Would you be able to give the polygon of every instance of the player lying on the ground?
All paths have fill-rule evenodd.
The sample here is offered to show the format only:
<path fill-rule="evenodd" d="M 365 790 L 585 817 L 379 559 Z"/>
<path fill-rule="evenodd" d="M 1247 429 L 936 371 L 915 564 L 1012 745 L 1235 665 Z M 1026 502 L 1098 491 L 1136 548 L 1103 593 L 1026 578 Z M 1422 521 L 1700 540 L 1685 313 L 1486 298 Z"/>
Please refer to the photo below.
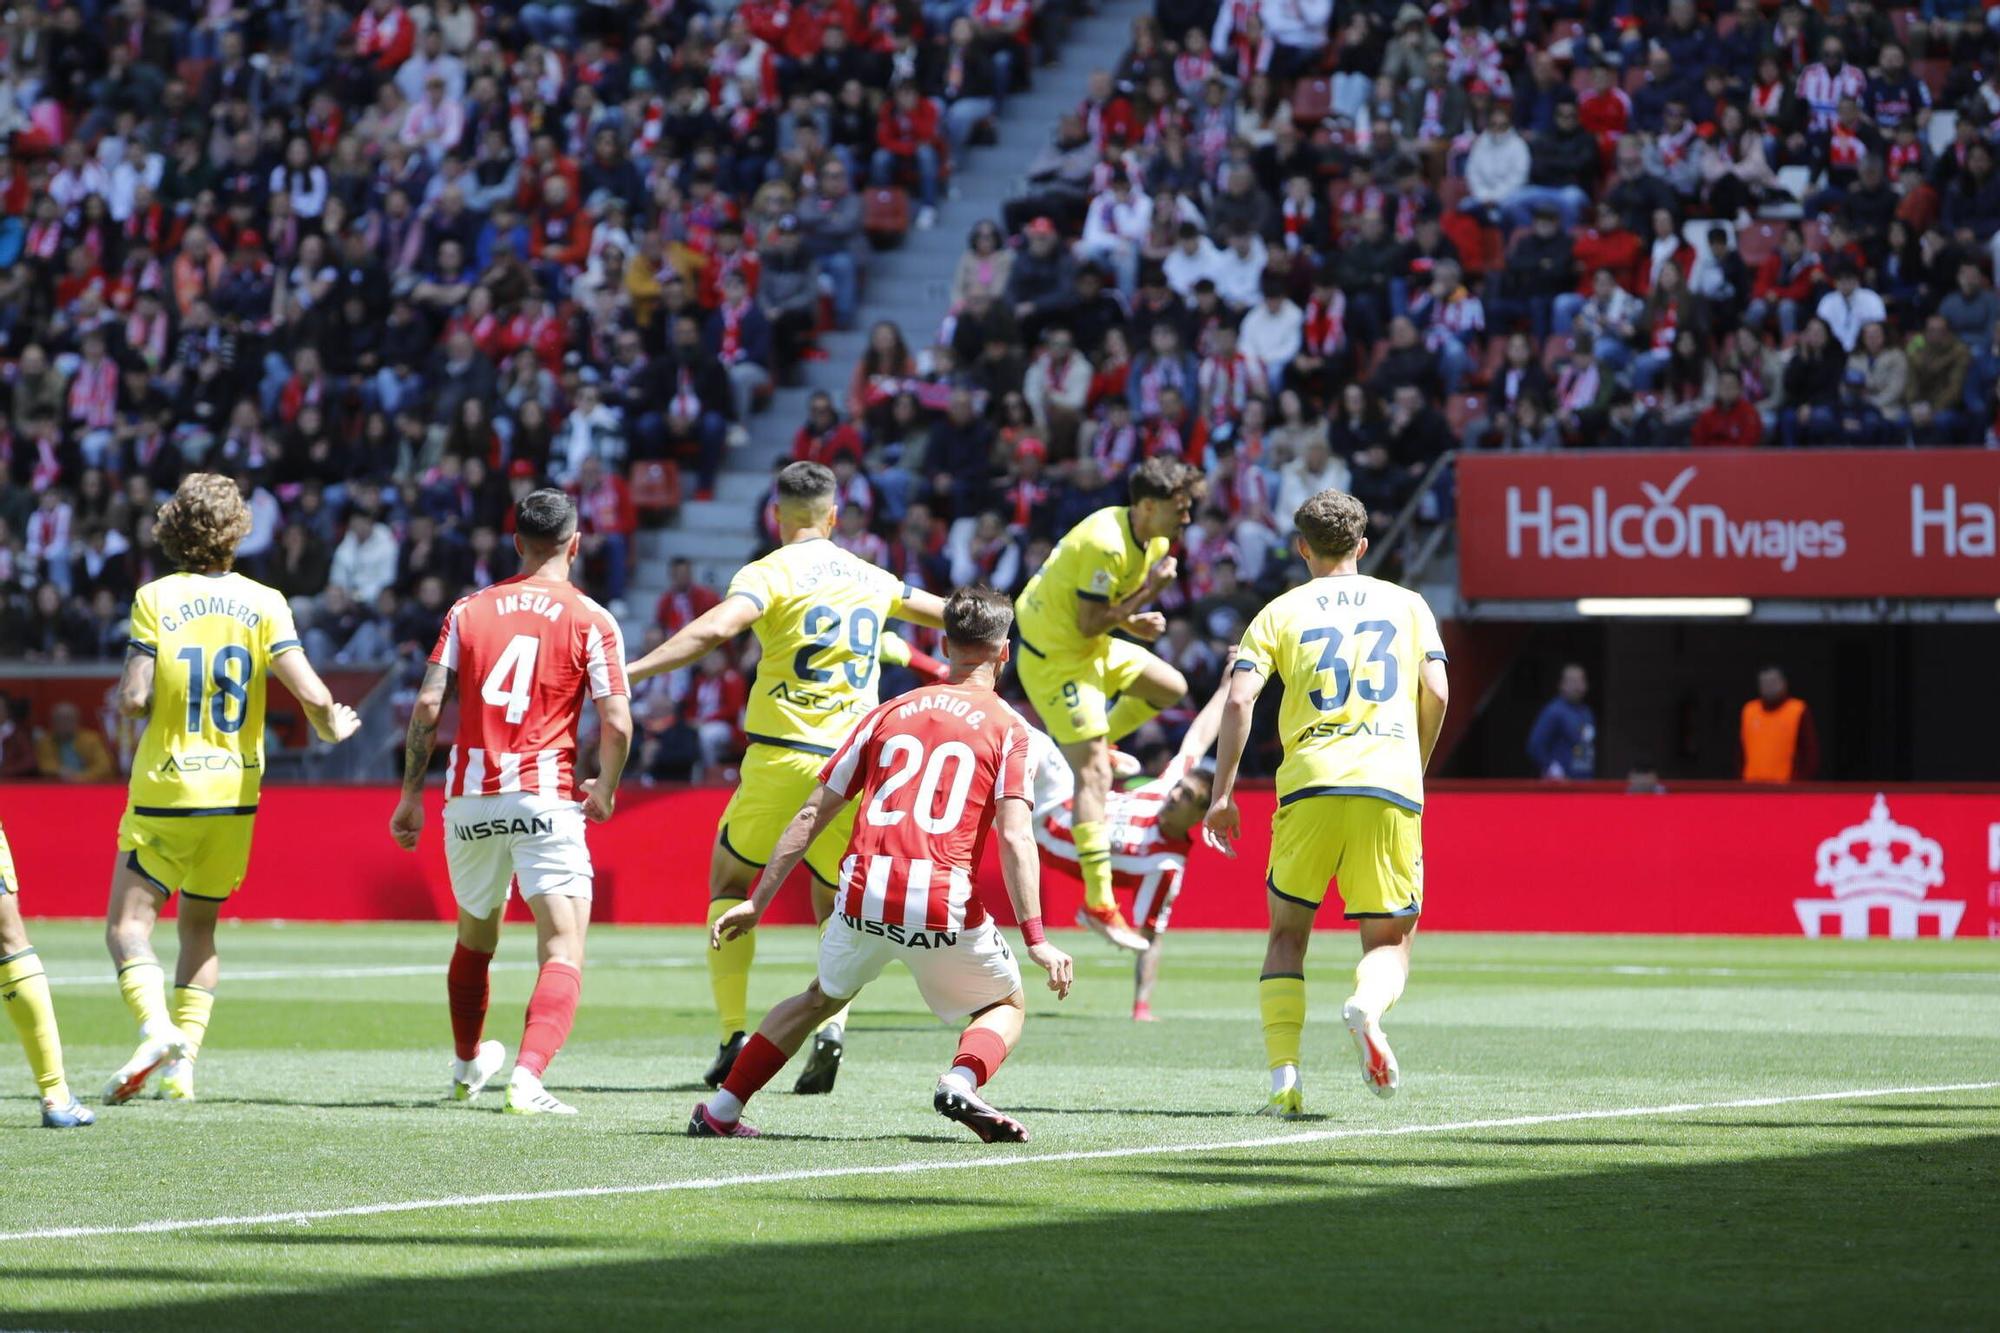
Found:
<path fill-rule="evenodd" d="M 1026 1141 L 1026 1129 L 990 1105 L 979 1093 L 1020 1039 L 1025 1015 L 1020 969 L 972 888 L 988 826 L 999 824 L 1003 876 L 1031 961 L 1048 972 L 1050 988 L 1065 997 L 1072 981 L 1072 959 L 1046 941 L 1040 917 L 1038 866 L 1033 843 L 1028 725 L 994 690 L 1006 659 L 1012 612 L 1004 596 L 982 587 L 956 591 L 943 610 L 952 682 L 920 688 L 873 709 L 826 765 L 811 796 L 787 827 L 751 898 L 720 916 L 711 927 L 712 948 L 753 927 L 815 838 L 859 797 L 860 818 L 842 866 L 835 914 L 822 934 L 817 976 L 805 991 L 775 1006 L 746 1043 L 719 1091 L 692 1111 L 690 1136 L 749 1137 L 758 1133 L 740 1120 L 744 1102 L 775 1076 L 819 1021 L 842 1008 L 893 959 L 906 964 L 931 1010 L 946 1022 L 969 1019 L 951 1066 L 934 1088 L 933 1107 L 986 1141 Z"/>
<path fill-rule="evenodd" d="M 1183 886 L 1191 837 L 1207 812 L 1211 791 L 1210 777 L 1198 768 L 1217 735 L 1229 687 L 1226 673 L 1222 684 L 1191 723 L 1174 758 L 1159 776 L 1134 789 L 1111 791 L 1105 809 L 1114 889 L 1131 891 L 1134 900 L 1131 921 L 1146 944 L 1135 961 L 1134 1021 L 1152 1021 L 1151 999 L 1157 980 L 1163 939 L 1174 903 Z M 1048 737 L 1036 732 L 1035 833 L 1044 865 L 1075 875 L 1080 872 L 1073 828 L 1073 780 L 1069 767 Z M 1086 924 L 1082 911 L 1077 924 Z"/>
<path fill-rule="evenodd" d="M 336 702 L 303 653 L 286 599 L 277 591 L 232 571 L 236 548 L 252 527 L 252 517 L 233 479 L 201 472 L 186 477 L 157 515 L 157 541 L 181 570 L 139 588 L 132 604 L 129 648 L 116 699 L 123 715 L 148 721 L 132 765 L 129 802 L 121 819 L 107 914 L 107 941 L 123 998 L 140 1027 L 140 1045 L 104 1088 L 108 1104 L 125 1103 L 163 1066 L 162 1095 L 192 1099 L 194 1064 L 211 1017 L 219 971 L 214 934 L 220 908 L 245 878 L 264 764 L 267 676 L 276 676 L 296 698 L 317 737 L 330 744 L 344 740 L 360 726 L 355 710 Z M 150 940 L 161 908 L 177 890 L 179 951 L 171 1009 Z"/>
<path fill-rule="evenodd" d="M 440 714 L 461 678 L 479 682 L 476 697 L 460 695 L 458 728 L 447 769 L 444 812 L 447 864 L 458 909 L 457 940 L 446 979 L 454 1044 L 452 1095 L 470 1102 L 505 1063 L 503 1043 L 482 1039 L 489 992 L 489 973 L 511 884 L 517 884 L 536 924 L 539 970 L 503 1109 L 514 1114 L 576 1113 L 544 1089 L 542 1077 L 569 1034 L 578 1001 L 594 881 L 584 823 L 609 820 L 633 735 L 619 622 L 569 581 L 581 545 L 575 504 L 565 492 L 545 487 L 522 498 L 515 511 L 520 574 L 457 601 L 446 617 L 409 722 L 402 794 L 390 823 L 391 836 L 407 851 L 417 847 L 424 821 L 423 788 Z M 599 711 L 598 776 L 579 786 L 574 769 L 578 725 L 586 693 Z"/>
<path fill-rule="evenodd" d="M 1342 1015 L 1359 1052 L 1363 1082 L 1384 1098 L 1396 1092 L 1400 1071 L 1379 1022 L 1404 991 L 1423 893 L 1420 821 L 1424 776 L 1447 705 L 1446 657 L 1433 613 L 1419 594 L 1357 572 L 1366 549 L 1367 509 L 1352 496 L 1330 488 L 1308 499 L 1296 512 L 1294 545 L 1313 577 L 1264 606 L 1243 635 L 1221 726 L 1211 808 L 1205 822 L 1209 842 L 1230 856 L 1242 821 L 1233 792 L 1257 696 L 1274 675 L 1285 684 L 1279 726 L 1284 745 L 1267 880 L 1270 927 L 1259 997 L 1272 1086 L 1263 1113 L 1292 1119 L 1301 1114 L 1300 1047 L 1306 1007 L 1303 965 L 1317 908 L 1335 879 L 1348 919 L 1356 921 L 1363 953 Z"/>
<path fill-rule="evenodd" d="M 4 830 L 0 830 L 0 999 L 18 1033 L 39 1091 L 43 1127 L 70 1128 L 94 1124 L 94 1115 L 73 1094 L 66 1080 L 61 1043 L 46 973 L 28 938 L 19 908 L 18 881 Z"/>
<path fill-rule="evenodd" d="M 718 826 L 709 872 L 710 923 L 743 901 L 790 820 L 811 795 L 821 766 L 877 701 L 879 660 L 886 621 L 892 616 L 934 628 L 941 624 L 942 601 L 832 544 L 838 482 L 829 467 L 799 461 L 780 470 L 776 481 L 779 548 L 737 571 L 722 601 L 628 667 L 633 682 L 689 665 L 747 630 L 754 630 L 762 649 L 746 715 L 747 748 L 739 781 Z M 704 1081 L 719 1087 L 745 1041 L 748 977 L 755 954 L 755 933 L 746 929 L 707 953 L 719 1027 L 719 1049 Z M 825 923 L 854 818 L 846 812 L 828 826 L 806 852 L 817 919 Z M 829 1014 L 794 1092 L 831 1092 L 843 1050 L 845 1010 Z"/>
<path fill-rule="evenodd" d="M 1115 900 L 1105 808 L 1112 784 L 1110 745 L 1186 695 L 1185 676 L 1138 641 L 1155 642 L 1166 629 L 1163 615 L 1142 609 L 1175 580 L 1176 562 L 1168 553 L 1187 526 L 1202 484 L 1200 472 L 1174 456 L 1162 455 L 1143 462 L 1130 476 L 1130 505 L 1099 509 L 1066 533 L 1017 598 L 1022 654 L 1017 669 L 1021 685 L 1047 733 L 1059 744 L 1075 776 L 1074 838 L 1085 888 L 1086 925 L 1125 948 L 1143 949 L 1146 941 L 1130 928 Z"/>

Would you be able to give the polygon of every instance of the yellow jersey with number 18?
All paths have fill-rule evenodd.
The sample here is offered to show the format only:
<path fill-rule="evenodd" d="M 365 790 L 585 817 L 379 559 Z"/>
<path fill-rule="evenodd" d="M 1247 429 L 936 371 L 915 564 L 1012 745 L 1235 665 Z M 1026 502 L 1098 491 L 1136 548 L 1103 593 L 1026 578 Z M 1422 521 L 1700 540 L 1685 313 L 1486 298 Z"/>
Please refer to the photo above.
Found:
<path fill-rule="evenodd" d="M 1065 658 L 1094 653 L 1107 642 L 1107 636 L 1084 637 L 1077 616 L 1080 601 L 1119 602 L 1131 596 L 1143 586 L 1149 569 L 1169 552 L 1172 542 L 1161 536 L 1141 544 L 1135 536 L 1128 506 L 1112 506 L 1094 512 L 1065 534 L 1016 600 L 1016 615 L 1023 642 L 1045 657 Z"/>
<path fill-rule="evenodd" d="M 1284 593 L 1264 607 L 1244 633 L 1234 669 L 1280 678 L 1285 686 L 1279 722 L 1285 754 L 1276 779 L 1280 805 L 1311 795 L 1366 795 L 1419 811 L 1423 800 L 1423 762 L 1416 727 L 1420 664 L 1446 656 L 1433 613 L 1420 595 L 1392 583 L 1357 574 L 1321 577 Z"/>
<path fill-rule="evenodd" d="M 879 652 L 886 621 L 901 607 L 906 588 L 898 578 L 822 538 L 785 545 L 737 571 L 725 595 L 746 598 L 762 611 L 753 628 L 762 649 L 747 709 L 746 734 L 749 741 L 830 757 L 860 719 L 877 705 Z"/>
<path fill-rule="evenodd" d="M 137 813 L 195 811 L 253 813 L 258 801 L 263 770 L 267 672 L 273 657 L 301 647 L 287 601 L 279 592 L 234 572 L 220 575 L 176 573 L 139 588 L 132 606 L 129 650 L 155 658 L 152 709 L 133 763 L 129 801 Z"/>

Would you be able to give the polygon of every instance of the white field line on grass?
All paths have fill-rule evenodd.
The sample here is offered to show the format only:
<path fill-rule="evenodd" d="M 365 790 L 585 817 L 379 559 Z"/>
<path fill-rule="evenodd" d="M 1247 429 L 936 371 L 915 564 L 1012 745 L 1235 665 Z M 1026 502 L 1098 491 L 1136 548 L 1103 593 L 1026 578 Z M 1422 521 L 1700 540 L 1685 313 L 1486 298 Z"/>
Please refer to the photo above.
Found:
<path fill-rule="evenodd" d="M 224 970 L 222 979 L 232 985 L 239 982 L 324 979 L 363 979 L 446 975 L 447 967 L 441 964 L 407 964 L 393 965 L 312 966 L 235 970 Z M 655 969 L 690 968 L 706 964 L 699 957 L 693 958 L 590 960 L 591 969 Z M 54 973 L 48 978 L 53 987 L 115 986 L 116 975 L 94 972 L 90 973 Z M 496 961 L 489 966 L 492 971 L 535 971 L 539 965 L 529 960 Z M 797 959 L 774 958 L 767 961 L 804 963 L 812 960 L 802 955 Z"/>
<path fill-rule="evenodd" d="M 1824 1102 L 1854 1101 L 1893 1096 L 1924 1096 L 2000 1089 L 2000 1080 L 1940 1085 L 1918 1085 L 1556 1113 L 1413 1125 L 1335 1129 L 1228 1140 L 1005 1156 L 999 1154 L 845 1167 L 813 1168 L 669 1181 L 393 1201 L 329 1208 L 189 1219 L 163 1219 L 133 1224 L 70 1226 L 0 1233 L 0 1243 L 154 1234 L 309 1223 L 323 1220 L 588 1198 L 715 1190 L 843 1178 L 992 1169 L 1033 1165 L 1263 1148 L 1278 1148 L 1351 1139 L 1390 1138 L 1637 1118 L 1653 1118 Z"/>

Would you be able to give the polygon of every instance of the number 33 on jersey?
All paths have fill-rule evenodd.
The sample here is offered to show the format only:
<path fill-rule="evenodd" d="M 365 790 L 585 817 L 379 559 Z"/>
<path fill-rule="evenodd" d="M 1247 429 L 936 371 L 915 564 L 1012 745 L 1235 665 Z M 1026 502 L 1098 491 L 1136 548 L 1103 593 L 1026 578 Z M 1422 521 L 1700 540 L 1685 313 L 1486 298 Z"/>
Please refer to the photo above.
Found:
<path fill-rule="evenodd" d="M 458 673 L 460 702 L 458 729 L 446 780 L 446 797 L 521 792 L 577 800 L 574 759 L 581 699 L 586 690 L 593 699 L 627 693 L 622 636 L 616 620 L 605 609 L 566 582 L 516 578 L 461 599 L 448 614 L 430 661 Z"/>

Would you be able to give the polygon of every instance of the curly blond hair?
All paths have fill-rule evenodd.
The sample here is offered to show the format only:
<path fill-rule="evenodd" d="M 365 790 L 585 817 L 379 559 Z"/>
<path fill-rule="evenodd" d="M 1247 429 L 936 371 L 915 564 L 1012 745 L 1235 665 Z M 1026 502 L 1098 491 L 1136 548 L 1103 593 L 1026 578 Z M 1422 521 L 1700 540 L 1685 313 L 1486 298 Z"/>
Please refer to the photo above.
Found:
<path fill-rule="evenodd" d="M 174 497 L 158 510 L 156 536 L 165 553 L 184 569 L 194 572 L 226 571 L 232 566 L 236 548 L 252 529 L 252 516 L 235 482 L 219 473 L 196 473 L 183 478 Z"/>

